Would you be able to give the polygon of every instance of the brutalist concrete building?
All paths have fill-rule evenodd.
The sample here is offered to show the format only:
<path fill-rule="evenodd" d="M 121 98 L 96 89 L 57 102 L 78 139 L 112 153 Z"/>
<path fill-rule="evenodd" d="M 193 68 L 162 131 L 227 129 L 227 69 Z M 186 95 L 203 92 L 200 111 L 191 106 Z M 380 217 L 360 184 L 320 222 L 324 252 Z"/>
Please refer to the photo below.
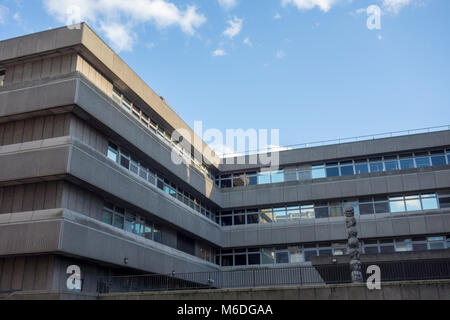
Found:
<path fill-rule="evenodd" d="M 280 169 L 270 171 L 257 164 L 214 165 L 218 159 L 194 160 L 196 154 L 209 148 L 204 143 L 180 152 L 187 161 L 176 165 L 171 159 L 172 150 L 180 146 L 171 138 L 173 129 L 183 129 L 194 134 L 178 115 L 84 23 L 78 28 L 60 28 L 0 42 L 0 291 L 12 290 L 58 292 L 66 290 L 67 266 L 76 265 L 82 270 L 83 292 L 96 292 L 99 277 L 148 273 L 165 274 L 256 268 L 275 268 L 310 264 L 315 258 L 345 256 L 347 239 L 343 208 L 349 204 L 355 208 L 363 256 L 392 255 L 404 253 L 446 252 L 450 245 L 450 130 L 442 129 L 431 132 L 299 148 L 280 152 Z"/>

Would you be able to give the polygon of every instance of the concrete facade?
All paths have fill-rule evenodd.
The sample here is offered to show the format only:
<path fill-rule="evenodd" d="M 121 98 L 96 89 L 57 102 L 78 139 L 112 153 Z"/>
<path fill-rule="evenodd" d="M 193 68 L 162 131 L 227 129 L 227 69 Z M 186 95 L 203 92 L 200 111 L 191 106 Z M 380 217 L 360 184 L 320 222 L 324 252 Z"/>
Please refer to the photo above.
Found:
<path fill-rule="evenodd" d="M 251 170 L 263 170 L 263 165 L 219 165 L 216 155 L 211 156 L 209 165 L 202 164 L 204 171 L 189 163 L 176 164 L 171 160 L 172 148 L 113 99 L 117 89 L 167 132 L 181 128 L 193 133 L 180 117 L 158 96 L 86 25 L 79 29 L 61 28 L 0 42 L 0 71 L 5 70 L 5 80 L 0 92 L 0 290 L 39 290 L 47 292 L 64 292 L 67 266 L 75 264 L 82 268 L 84 294 L 95 293 L 97 278 L 125 274 L 217 271 L 224 266 L 216 263 L 215 255 L 221 250 L 319 244 L 346 241 L 344 217 L 290 220 L 276 223 L 223 226 L 218 219 L 205 215 L 196 205 L 219 217 L 223 211 L 241 209 L 299 205 L 303 203 L 383 196 L 450 192 L 450 163 L 398 170 L 221 189 L 214 181 L 215 176 Z M 280 152 L 280 167 L 287 171 L 292 168 L 356 158 L 424 151 L 450 149 L 450 130 L 286 151 Z M 363 239 L 381 239 L 401 237 L 429 237 L 450 235 L 450 208 L 440 205 L 439 208 L 358 216 L 359 235 Z M 132 172 L 130 163 L 125 167 L 107 157 L 111 143 L 127 151 L 132 162 L 134 158 L 155 172 L 161 184 L 176 185 L 175 195 Z M 142 218 L 152 231 L 143 236 L 126 229 L 126 216 L 132 214 L 134 231 Z M 105 221 L 105 208 L 110 203 L 114 205 L 113 216 L 121 210 L 122 228 Z M 203 142 L 189 147 L 193 155 L 210 148 Z"/>

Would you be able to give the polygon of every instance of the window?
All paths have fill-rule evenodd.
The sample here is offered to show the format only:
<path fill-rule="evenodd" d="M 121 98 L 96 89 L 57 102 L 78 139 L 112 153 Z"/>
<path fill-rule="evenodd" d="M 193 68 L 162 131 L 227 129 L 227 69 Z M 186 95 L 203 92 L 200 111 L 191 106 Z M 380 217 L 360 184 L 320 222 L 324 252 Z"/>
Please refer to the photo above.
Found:
<path fill-rule="evenodd" d="M 245 174 L 243 173 L 239 174 L 233 174 L 233 187 L 241 187 L 245 185 Z"/>
<path fill-rule="evenodd" d="M 439 204 L 440 208 L 450 208 L 450 193 L 446 193 L 448 194 L 439 194 Z"/>
<path fill-rule="evenodd" d="M 274 222 L 286 221 L 286 208 L 275 208 L 273 209 L 274 217 L 273 215 Z"/>
<path fill-rule="evenodd" d="M 329 205 L 329 211 L 330 217 L 339 217 L 343 216 L 343 212 L 342 203 L 340 202 L 330 202 Z"/>
<path fill-rule="evenodd" d="M 422 210 L 421 203 L 420 199 L 418 195 L 413 195 L 415 196 L 407 196 L 405 197 L 406 211 L 417 211 Z"/>
<path fill-rule="evenodd" d="M 412 245 L 413 251 L 423 251 L 428 249 L 427 244 L 426 238 L 418 237 L 412 239 Z"/>
<path fill-rule="evenodd" d="M 288 248 L 289 252 L 290 260 L 291 263 L 299 263 L 304 262 L 303 257 L 301 250 L 298 246 L 293 246 Z"/>
<path fill-rule="evenodd" d="M 327 163 L 326 166 L 326 173 L 327 177 L 335 177 L 339 176 L 339 170 L 338 163 Z"/>
<path fill-rule="evenodd" d="M 320 218 L 329 218 L 329 213 L 328 206 L 327 204 L 317 203 L 315 206 L 315 216 L 317 219 Z"/>
<path fill-rule="evenodd" d="M 247 212 L 247 224 L 258 224 L 259 222 L 259 216 L 258 209 L 248 209 Z"/>
<path fill-rule="evenodd" d="M 257 172 L 250 172 L 246 174 L 247 185 L 251 186 L 252 185 L 257 185 L 258 180 L 257 177 Z"/>
<path fill-rule="evenodd" d="M 130 159 L 130 155 L 126 152 L 121 150 L 120 155 L 120 165 L 127 169 L 129 169 Z"/>
<path fill-rule="evenodd" d="M 315 249 L 305 249 L 304 252 L 304 261 L 307 262 L 311 262 L 312 258 L 313 257 L 317 256 L 317 250 Z"/>
<path fill-rule="evenodd" d="M 350 175 L 354 175 L 354 169 L 352 160 L 347 162 L 342 162 L 340 163 L 341 175 L 344 176 Z"/>
<path fill-rule="evenodd" d="M 428 237 L 428 246 L 429 250 L 434 250 L 445 249 L 445 241 L 444 237 L 440 236 L 436 236 L 438 237 Z"/>
<path fill-rule="evenodd" d="M 222 212 L 221 220 L 222 222 L 222 226 L 231 226 L 233 223 L 231 212 L 232 211 L 224 211 L 226 212 Z"/>
<path fill-rule="evenodd" d="M 232 186 L 232 184 L 231 175 L 223 175 L 221 178 L 221 188 L 231 188 Z"/>
<path fill-rule="evenodd" d="M 345 255 L 347 252 L 347 243 L 343 242 L 344 243 L 333 243 L 332 245 L 333 251 L 333 255 L 336 256 L 341 255 Z"/>
<path fill-rule="evenodd" d="M 368 163 L 366 159 L 361 159 L 363 160 L 356 160 L 355 163 L 355 170 L 356 174 L 367 174 L 369 171 L 368 167 Z"/>
<path fill-rule="evenodd" d="M 107 224 L 112 225 L 113 218 L 113 214 L 112 212 L 105 209 L 103 211 L 102 222 L 106 223 Z"/>
<path fill-rule="evenodd" d="M 247 259 L 245 249 L 241 250 L 235 250 L 236 253 L 234 258 L 235 260 L 235 266 L 242 266 L 247 264 Z"/>
<path fill-rule="evenodd" d="M 289 253 L 287 250 L 287 248 L 282 248 L 284 249 L 277 249 L 275 256 L 276 258 L 276 263 L 278 264 L 289 263 Z"/>
<path fill-rule="evenodd" d="M 272 209 L 270 208 L 268 209 L 263 209 L 261 210 L 260 223 L 264 224 L 267 223 L 271 223 L 273 220 Z"/>
<path fill-rule="evenodd" d="M 447 163 L 450 164 L 450 149 L 448 150 L 446 150 L 447 158 Z"/>
<path fill-rule="evenodd" d="M 431 154 L 431 165 L 434 166 L 438 166 L 445 165 L 446 163 L 445 155 L 443 150 L 439 151 L 432 151 Z"/>
<path fill-rule="evenodd" d="M 395 248 L 392 240 L 380 240 L 380 252 L 383 253 L 391 253 L 395 252 Z"/>
<path fill-rule="evenodd" d="M 122 97 L 122 107 L 128 111 L 129 113 L 131 110 L 131 105 L 132 105 L 131 101 L 130 101 L 124 97 Z"/>
<path fill-rule="evenodd" d="M 287 218 L 292 221 L 293 220 L 299 220 L 300 218 L 300 207 L 298 206 L 293 206 L 291 207 L 287 207 Z"/>
<path fill-rule="evenodd" d="M 302 220 L 303 219 L 314 219 L 314 205 L 302 205 L 300 208 L 300 212 Z"/>
<path fill-rule="evenodd" d="M 5 74 L 5 70 L 0 70 L 0 87 L 4 85 Z"/>
<path fill-rule="evenodd" d="M 402 170 L 414 168 L 415 167 L 414 162 L 413 155 L 411 154 L 402 154 L 404 155 L 400 155 L 400 167 Z"/>
<path fill-rule="evenodd" d="M 271 183 L 270 176 L 270 172 L 262 172 L 258 174 L 258 184 L 269 184 Z"/>
<path fill-rule="evenodd" d="M 399 168 L 398 161 L 396 156 L 392 157 L 387 157 L 383 158 L 385 159 L 384 163 L 386 172 L 387 171 L 391 171 L 398 170 Z"/>
<path fill-rule="evenodd" d="M 222 266 L 226 267 L 229 266 L 233 266 L 233 255 L 225 255 L 223 256 L 222 257 Z"/>
<path fill-rule="evenodd" d="M 405 212 L 405 202 L 403 196 L 399 196 L 401 197 L 391 197 L 389 198 L 390 212 L 394 213 L 397 212 Z"/>
<path fill-rule="evenodd" d="M 241 211 L 237 210 L 235 211 L 234 220 L 234 225 L 244 225 L 245 223 L 245 217 L 244 210 Z"/>
<path fill-rule="evenodd" d="M 383 170 L 383 165 L 382 158 L 373 158 L 371 159 L 370 160 L 370 172 L 382 172 Z"/>
<path fill-rule="evenodd" d="M 137 160 L 133 158 L 131 158 L 130 166 L 129 170 L 135 174 L 138 175 L 139 171 L 139 165 Z"/>
<path fill-rule="evenodd" d="M 374 197 L 374 203 L 375 213 L 389 213 L 389 202 L 387 201 L 387 197 Z"/>
<path fill-rule="evenodd" d="M 436 194 L 429 194 L 425 195 L 422 195 L 421 197 L 422 209 L 425 210 L 432 210 L 437 209 L 439 208 L 437 199 Z"/>
<path fill-rule="evenodd" d="M 115 145 L 111 143 L 110 143 L 108 147 L 107 156 L 107 157 L 115 162 L 117 162 L 118 156 L 118 147 Z"/>
<path fill-rule="evenodd" d="M 412 241 L 411 239 L 399 239 L 395 240 L 395 251 L 398 252 L 412 251 L 413 250 Z"/>
<path fill-rule="evenodd" d="M 359 209 L 360 215 L 374 214 L 375 213 L 374 209 L 374 205 L 371 198 L 362 198 L 360 199 L 359 200 Z"/>
<path fill-rule="evenodd" d="M 324 178 L 326 177 L 325 166 L 323 165 L 313 165 L 312 168 L 312 179 L 317 179 Z"/>
<path fill-rule="evenodd" d="M 427 152 L 423 153 L 417 153 L 415 154 L 416 158 L 415 159 L 417 168 L 425 167 L 429 167 L 430 165 L 430 159 Z"/>
<path fill-rule="evenodd" d="M 120 105 L 121 103 L 121 95 L 120 91 L 116 88 L 113 89 L 112 97 L 113 101 Z"/>
<path fill-rule="evenodd" d="M 275 263 L 274 250 L 271 248 L 263 248 L 261 251 L 262 260 L 262 264 L 273 264 Z"/>
<path fill-rule="evenodd" d="M 280 183 L 284 182 L 284 171 L 282 170 L 278 170 L 280 171 L 276 171 L 272 172 L 271 177 L 271 183 Z"/>
<path fill-rule="evenodd" d="M 297 172 L 296 168 L 289 168 L 284 170 L 284 181 L 297 181 Z"/>

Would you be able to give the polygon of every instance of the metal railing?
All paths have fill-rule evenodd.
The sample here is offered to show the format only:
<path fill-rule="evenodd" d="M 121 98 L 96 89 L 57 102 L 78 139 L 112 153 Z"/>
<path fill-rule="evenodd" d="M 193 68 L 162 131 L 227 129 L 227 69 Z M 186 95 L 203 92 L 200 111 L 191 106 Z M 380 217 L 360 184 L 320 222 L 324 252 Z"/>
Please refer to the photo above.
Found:
<path fill-rule="evenodd" d="M 349 265 L 345 264 L 335 264 L 333 265 L 305 266 L 278 268 L 265 268 L 223 271 L 191 273 L 175 273 L 167 275 L 156 274 L 146 275 L 122 276 L 105 278 L 98 281 L 98 293 L 107 293 L 144 292 L 202 289 L 254 288 L 259 287 L 267 287 L 317 285 L 347 283 L 351 282 Z M 414 261 L 387 262 L 363 264 L 363 270 L 367 270 L 368 265 L 377 264 L 381 271 L 381 281 L 400 281 L 423 280 L 450 279 L 450 260 L 420 260 Z M 369 276 L 363 272 L 364 282 Z"/>
<path fill-rule="evenodd" d="M 240 156 L 246 156 L 261 153 L 265 153 L 289 150 L 295 149 L 299 149 L 332 145 L 354 142 L 366 141 L 373 140 L 403 136 L 443 131 L 450 130 L 450 125 L 442 125 L 444 126 L 439 126 L 415 129 L 396 131 L 390 132 L 371 135 L 366 135 L 347 138 L 343 138 L 305 143 L 274 147 L 255 150 L 251 150 L 235 152 L 231 153 L 223 154 L 217 154 L 221 158 L 236 157 L 237 153 Z"/>

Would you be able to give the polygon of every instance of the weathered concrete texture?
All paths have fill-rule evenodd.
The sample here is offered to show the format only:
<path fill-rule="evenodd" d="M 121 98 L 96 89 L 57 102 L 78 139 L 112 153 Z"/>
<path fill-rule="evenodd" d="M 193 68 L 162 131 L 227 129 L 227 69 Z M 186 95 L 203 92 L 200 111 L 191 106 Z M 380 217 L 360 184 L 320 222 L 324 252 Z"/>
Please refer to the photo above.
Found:
<path fill-rule="evenodd" d="M 365 284 L 352 284 L 317 286 L 262 288 L 240 289 L 212 290 L 199 290 L 172 292 L 135 293 L 119 294 L 107 294 L 99 295 L 99 300 L 231 300 L 331 300 L 450 300 L 450 280 L 440 280 L 438 281 L 420 281 L 398 282 L 383 283 L 381 290 L 368 290 Z"/>

